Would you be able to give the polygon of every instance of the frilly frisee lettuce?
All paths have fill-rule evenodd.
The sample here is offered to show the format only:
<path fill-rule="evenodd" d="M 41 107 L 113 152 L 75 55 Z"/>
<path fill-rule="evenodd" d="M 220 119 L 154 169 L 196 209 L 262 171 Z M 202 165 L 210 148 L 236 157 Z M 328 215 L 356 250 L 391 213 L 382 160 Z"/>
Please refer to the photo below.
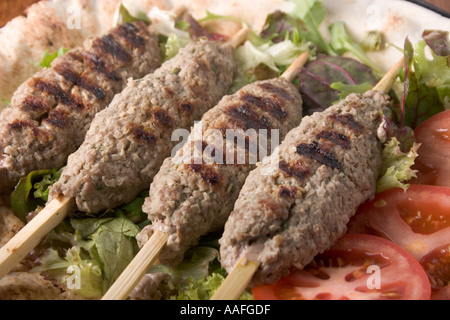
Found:
<path fill-rule="evenodd" d="M 405 152 L 401 150 L 400 143 L 394 136 L 391 140 L 384 145 L 382 154 L 383 158 L 381 173 L 380 177 L 377 182 L 377 193 L 394 188 L 401 188 L 405 190 L 409 187 L 408 181 L 417 176 L 416 175 L 417 171 L 413 170 L 412 168 L 418 155 L 418 151 L 420 144 L 414 142 L 413 146 L 409 150 Z"/>

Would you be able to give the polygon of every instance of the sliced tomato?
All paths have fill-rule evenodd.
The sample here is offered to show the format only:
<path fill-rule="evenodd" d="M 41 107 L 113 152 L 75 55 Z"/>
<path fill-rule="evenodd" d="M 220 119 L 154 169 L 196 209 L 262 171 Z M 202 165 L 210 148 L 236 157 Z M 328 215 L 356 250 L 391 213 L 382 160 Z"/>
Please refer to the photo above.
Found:
<path fill-rule="evenodd" d="M 421 144 L 418 152 L 419 154 L 413 169 L 418 170 L 417 177 L 409 183 L 415 184 L 432 185 L 450 187 L 450 110 L 439 113 L 423 123 L 415 130 L 416 141 Z"/>
<path fill-rule="evenodd" d="M 379 194 L 372 200 L 360 206 L 356 214 L 350 221 L 348 225 L 349 233 L 359 234 L 363 233 L 381 236 L 394 242 L 406 250 L 421 263 L 429 278 L 433 292 L 433 298 L 441 298 L 450 299 L 450 188 L 435 186 L 413 185 L 406 192 L 401 189 L 393 189 Z"/>
<path fill-rule="evenodd" d="M 292 270 L 289 276 L 281 279 L 273 285 L 266 285 L 253 288 L 253 293 L 256 300 L 426 300 L 430 299 L 431 289 L 427 276 L 418 261 L 405 250 L 392 242 L 382 238 L 370 235 L 347 234 L 342 237 L 333 247 L 324 253 L 317 256 L 311 264 L 301 270 Z"/>

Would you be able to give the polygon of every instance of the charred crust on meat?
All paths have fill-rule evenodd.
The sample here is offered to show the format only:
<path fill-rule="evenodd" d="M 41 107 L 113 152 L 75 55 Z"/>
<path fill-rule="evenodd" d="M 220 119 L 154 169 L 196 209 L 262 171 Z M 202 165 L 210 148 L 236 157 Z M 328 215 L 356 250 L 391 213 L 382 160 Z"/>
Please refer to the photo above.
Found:
<path fill-rule="evenodd" d="M 10 129 L 19 130 L 26 127 L 35 127 L 35 126 L 31 121 L 23 120 L 17 120 L 9 124 Z"/>
<path fill-rule="evenodd" d="M 94 94 L 97 99 L 103 99 L 106 95 L 105 91 L 101 88 L 94 84 L 83 75 L 81 76 L 66 63 L 55 66 L 54 70 L 59 74 L 64 77 L 65 80 L 70 82 Z"/>
<path fill-rule="evenodd" d="M 292 165 L 282 160 L 281 160 L 278 165 L 280 170 L 285 174 L 288 176 L 293 177 L 300 181 L 303 181 L 309 174 L 309 170 L 308 168 L 303 166 L 299 163 Z"/>
<path fill-rule="evenodd" d="M 172 127 L 173 125 L 173 120 L 170 116 L 166 110 L 159 108 L 155 108 L 153 111 L 153 116 L 157 122 L 161 124 L 166 127 Z"/>
<path fill-rule="evenodd" d="M 221 175 L 215 169 L 208 165 L 202 164 L 196 164 L 194 159 L 191 164 L 188 165 L 191 170 L 196 173 L 199 174 L 203 181 L 204 181 L 213 187 L 218 185 L 221 183 L 222 179 Z"/>
<path fill-rule="evenodd" d="M 105 62 L 96 55 L 94 53 L 88 52 L 83 52 L 82 55 L 85 60 L 90 66 L 93 69 L 103 74 L 113 81 L 119 81 L 120 77 L 113 71 L 109 71 L 106 66 Z"/>
<path fill-rule="evenodd" d="M 287 112 L 284 110 L 279 102 L 275 97 L 272 97 L 272 99 L 261 97 L 256 96 L 251 94 L 244 94 L 239 98 L 243 101 L 247 103 L 252 104 L 263 110 L 268 112 L 274 116 L 279 119 L 283 119 L 287 116 Z"/>
<path fill-rule="evenodd" d="M 92 83 L 92 81 L 87 79 L 85 76 L 82 76 L 78 79 L 77 84 L 78 86 L 92 93 L 98 99 L 102 99 L 106 96 L 106 92 L 101 88 Z"/>
<path fill-rule="evenodd" d="M 72 99 L 57 83 L 50 81 L 41 80 L 37 79 L 34 84 L 35 89 L 39 90 L 39 91 L 47 93 L 53 96 L 61 103 L 67 105 L 74 105 L 74 103 Z"/>
<path fill-rule="evenodd" d="M 297 189 L 296 187 L 292 187 L 288 188 L 284 186 L 280 186 L 279 190 L 278 195 L 283 198 L 295 198 L 297 193 Z"/>
<path fill-rule="evenodd" d="M 70 121 L 70 117 L 67 113 L 63 111 L 58 109 L 53 109 L 55 110 L 50 111 L 48 117 L 42 121 L 55 127 L 62 128 L 66 127 Z"/>
<path fill-rule="evenodd" d="M 37 96 L 29 95 L 24 100 L 22 104 L 22 108 L 25 110 L 33 112 L 46 112 L 51 109 L 50 108 L 50 107 L 41 97 Z"/>
<path fill-rule="evenodd" d="M 317 135 L 317 139 L 323 139 L 328 141 L 335 145 L 347 150 L 350 149 L 351 145 L 349 138 L 347 136 L 337 132 L 324 130 Z"/>
<path fill-rule="evenodd" d="M 121 24 L 117 29 L 117 34 L 122 38 L 132 45 L 139 48 L 143 48 L 145 45 L 145 39 L 138 35 L 139 30 L 134 24 L 130 23 L 124 23 L 126 24 Z"/>
<path fill-rule="evenodd" d="M 136 126 L 131 129 L 131 132 L 137 140 L 150 144 L 154 144 L 157 140 L 156 136 L 155 136 L 144 129 Z"/>
<path fill-rule="evenodd" d="M 79 75 L 68 63 L 60 63 L 62 64 L 57 64 L 53 69 L 67 81 L 75 84 L 78 81 Z"/>
<path fill-rule="evenodd" d="M 293 99 L 291 95 L 285 90 L 284 89 L 273 85 L 274 84 L 269 83 L 265 82 L 267 83 L 260 83 L 258 86 L 262 89 L 271 93 L 275 94 L 276 96 L 280 96 L 285 99 L 289 101 L 292 101 Z"/>
<path fill-rule="evenodd" d="M 78 52 L 72 51 L 67 52 L 66 54 L 70 59 L 75 61 L 82 62 L 84 61 L 82 55 Z"/>
<path fill-rule="evenodd" d="M 246 130 L 251 129 L 271 129 L 271 124 L 268 119 L 263 116 L 260 117 L 257 113 L 250 109 L 248 104 L 244 104 L 239 106 L 231 107 L 226 110 L 226 112 L 232 119 L 236 123 L 240 124 L 242 129 Z"/>
<path fill-rule="evenodd" d="M 180 104 L 179 108 L 181 112 L 181 113 L 185 114 L 189 114 L 192 113 L 193 109 L 193 106 L 191 104 L 187 103 L 184 103 Z"/>
<path fill-rule="evenodd" d="M 337 159 L 334 153 L 325 151 L 319 147 L 319 143 L 315 141 L 310 144 L 301 144 L 296 147 L 296 152 L 300 155 L 308 157 L 328 167 L 335 169 L 342 169 L 342 165 Z"/>
<path fill-rule="evenodd" d="M 33 135 L 38 138 L 43 140 L 47 138 L 48 138 L 48 136 L 45 131 L 39 129 L 34 122 L 25 120 L 18 120 L 11 123 L 10 122 L 9 127 L 13 130 L 20 130 L 28 128 L 32 130 Z"/>
<path fill-rule="evenodd" d="M 339 123 L 350 129 L 356 133 L 360 133 L 363 131 L 364 127 L 356 121 L 352 115 L 350 114 L 333 114 L 327 117 L 331 120 Z"/>
<path fill-rule="evenodd" d="M 107 35 L 100 38 L 98 38 L 94 41 L 93 46 L 98 48 L 102 51 L 111 55 L 116 59 L 122 61 L 128 62 L 132 59 L 131 55 L 124 49 L 122 47 L 119 43 L 115 41 L 111 35 Z"/>

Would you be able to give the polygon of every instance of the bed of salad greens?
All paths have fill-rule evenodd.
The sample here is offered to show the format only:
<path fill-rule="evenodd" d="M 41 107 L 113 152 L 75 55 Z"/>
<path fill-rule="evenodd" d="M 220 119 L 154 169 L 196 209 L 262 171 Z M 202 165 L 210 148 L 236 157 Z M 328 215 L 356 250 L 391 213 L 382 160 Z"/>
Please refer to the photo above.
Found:
<path fill-rule="evenodd" d="M 383 36 L 380 32 L 370 32 L 361 44 L 353 41 L 347 32 L 345 22 L 336 22 L 328 26 L 328 41 L 319 30 L 327 14 L 320 0 L 292 0 L 296 5 L 293 11 L 288 13 L 276 11 L 268 15 L 264 28 L 260 33 L 252 31 L 247 42 L 235 51 L 238 70 L 230 93 L 254 81 L 278 76 L 290 65 L 301 52 L 309 51 L 311 57 L 308 65 L 300 71 L 296 82 L 303 96 L 305 116 L 324 109 L 351 93 L 362 93 L 372 88 L 382 76 L 378 67 L 368 57 L 367 52 L 384 49 Z M 81 271 L 81 288 L 74 292 L 89 298 L 100 298 L 133 258 L 139 249 L 135 238 L 143 227 L 151 223 L 140 209 L 149 191 L 143 191 L 133 202 L 105 212 L 98 218 L 75 215 L 65 221 L 48 235 L 44 241 L 28 256 L 32 268 L 30 272 L 42 272 L 65 284 L 70 266 L 77 266 Z M 391 92 L 393 100 L 391 107 L 383 112 L 384 137 L 383 170 L 377 186 L 378 192 L 395 187 L 408 188 L 407 182 L 416 173 L 411 169 L 420 146 L 414 141 L 413 129 L 433 115 L 450 108 L 450 47 L 448 41 L 448 31 L 424 31 L 423 40 L 414 45 L 406 38 L 404 46 L 405 64 L 397 84 Z M 226 272 L 220 267 L 218 244 L 220 232 L 204 237 L 197 247 L 191 249 L 186 255 L 186 259 L 177 267 L 154 266 L 149 272 L 164 272 L 171 276 L 165 284 L 173 291 L 163 299 L 209 299 L 225 278 Z M 154 20 L 159 21 L 153 26 L 160 34 L 160 45 L 164 60 L 174 57 L 178 50 L 199 37 L 221 40 L 221 35 L 207 33 L 199 24 L 211 20 L 225 19 L 245 23 L 239 19 L 206 12 L 205 18 L 199 21 L 190 18 L 182 22 L 176 22 L 170 13 L 155 8 L 147 15 L 143 13 L 134 18 L 123 5 L 118 16 L 118 22 L 144 21 L 149 24 Z M 31 173 L 20 181 L 11 197 L 11 205 L 15 214 L 24 222 L 43 207 L 48 199 L 48 188 L 59 179 L 62 168 L 51 168 Z M 44 68 L 50 66 L 51 61 L 66 50 L 62 49 L 56 53 L 47 52 L 40 64 Z M 252 299 L 251 292 L 245 292 L 241 299 Z"/>

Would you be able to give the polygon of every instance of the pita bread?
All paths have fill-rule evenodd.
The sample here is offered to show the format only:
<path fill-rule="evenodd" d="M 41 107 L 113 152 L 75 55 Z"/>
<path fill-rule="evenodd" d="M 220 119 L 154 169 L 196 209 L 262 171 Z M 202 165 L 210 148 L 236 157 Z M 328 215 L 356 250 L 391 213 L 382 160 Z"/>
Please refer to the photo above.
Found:
<path fill-rule="evenodd" d="M 79 46 L 88 38 L 106 33 L 113 25 L 115 12 L 121 0 L 48 0 L 39 2 L 28 9 L 25 15 L 15 18 L 0 30 L 0 98 L 10 99 L 17 87 L 41 68 L 32 63 L 40 61 L 46 51 L 55 52 L 61 47 L 72 48 Z M 403 0 L 323 0 L 329 15 L 322 26 L 323 35 L 328 35 L 327 25 L 335 21 L 345 21 L 350 35 L 357 41 L 361 41 L 369 30 L 377 29 L 383 31 L 386 41 L 401 48 L 407 35 L 414 42 L 421 39 L 422 32 L 426 29 L 435 29 L 450 30 L 450 20 L 438 14 Z M 147 12 L 155 5 L 165 10 L 184 3 L 195 19 L 205 18 L 206 10 L 216 14 L 233 16 L 243 19 L 255 31 L 261 30 L 269 13 L 278 10 L 289 12 L 294 8 L 294 3 L 284 0 L 258 0 L 255 11 L 255 0 L 190 0 L 187 4 L 186 0 L 123 0 L 124 5 L 135 15 L 140 11 Z M 62 294 L 58 294 L 51 289 L 42 293 L 42 287 L 46 288 L 47 284 L 39 275 L 32 275 L 20 272 L 0 281 L 0 299 L 5 292 L 15 293 L 8 298 L 31 298 L 37 296 L 30 293 L 26 295 L 15 295 L 26 290 L 40 294 L 40 298 L 58 299 L 75 298 Z M 22 225 L 7 208 L 0 208 L 0 246 L 6 242 Z M 370 53 L 371 58 L 386 72 L 403 54 L 395 47 L 390 47 L 383 51 Z M 235 22 L 227 22 L 219 21 L 205 24 L 210 30 L 229 36 L 233 35 L 241 26 Z M 79 10 L 80 28 L 71 29 L 68 25 L 74 10 Z M 0 110 L 6 106 L 5 102 L 0 102 Z"/>

